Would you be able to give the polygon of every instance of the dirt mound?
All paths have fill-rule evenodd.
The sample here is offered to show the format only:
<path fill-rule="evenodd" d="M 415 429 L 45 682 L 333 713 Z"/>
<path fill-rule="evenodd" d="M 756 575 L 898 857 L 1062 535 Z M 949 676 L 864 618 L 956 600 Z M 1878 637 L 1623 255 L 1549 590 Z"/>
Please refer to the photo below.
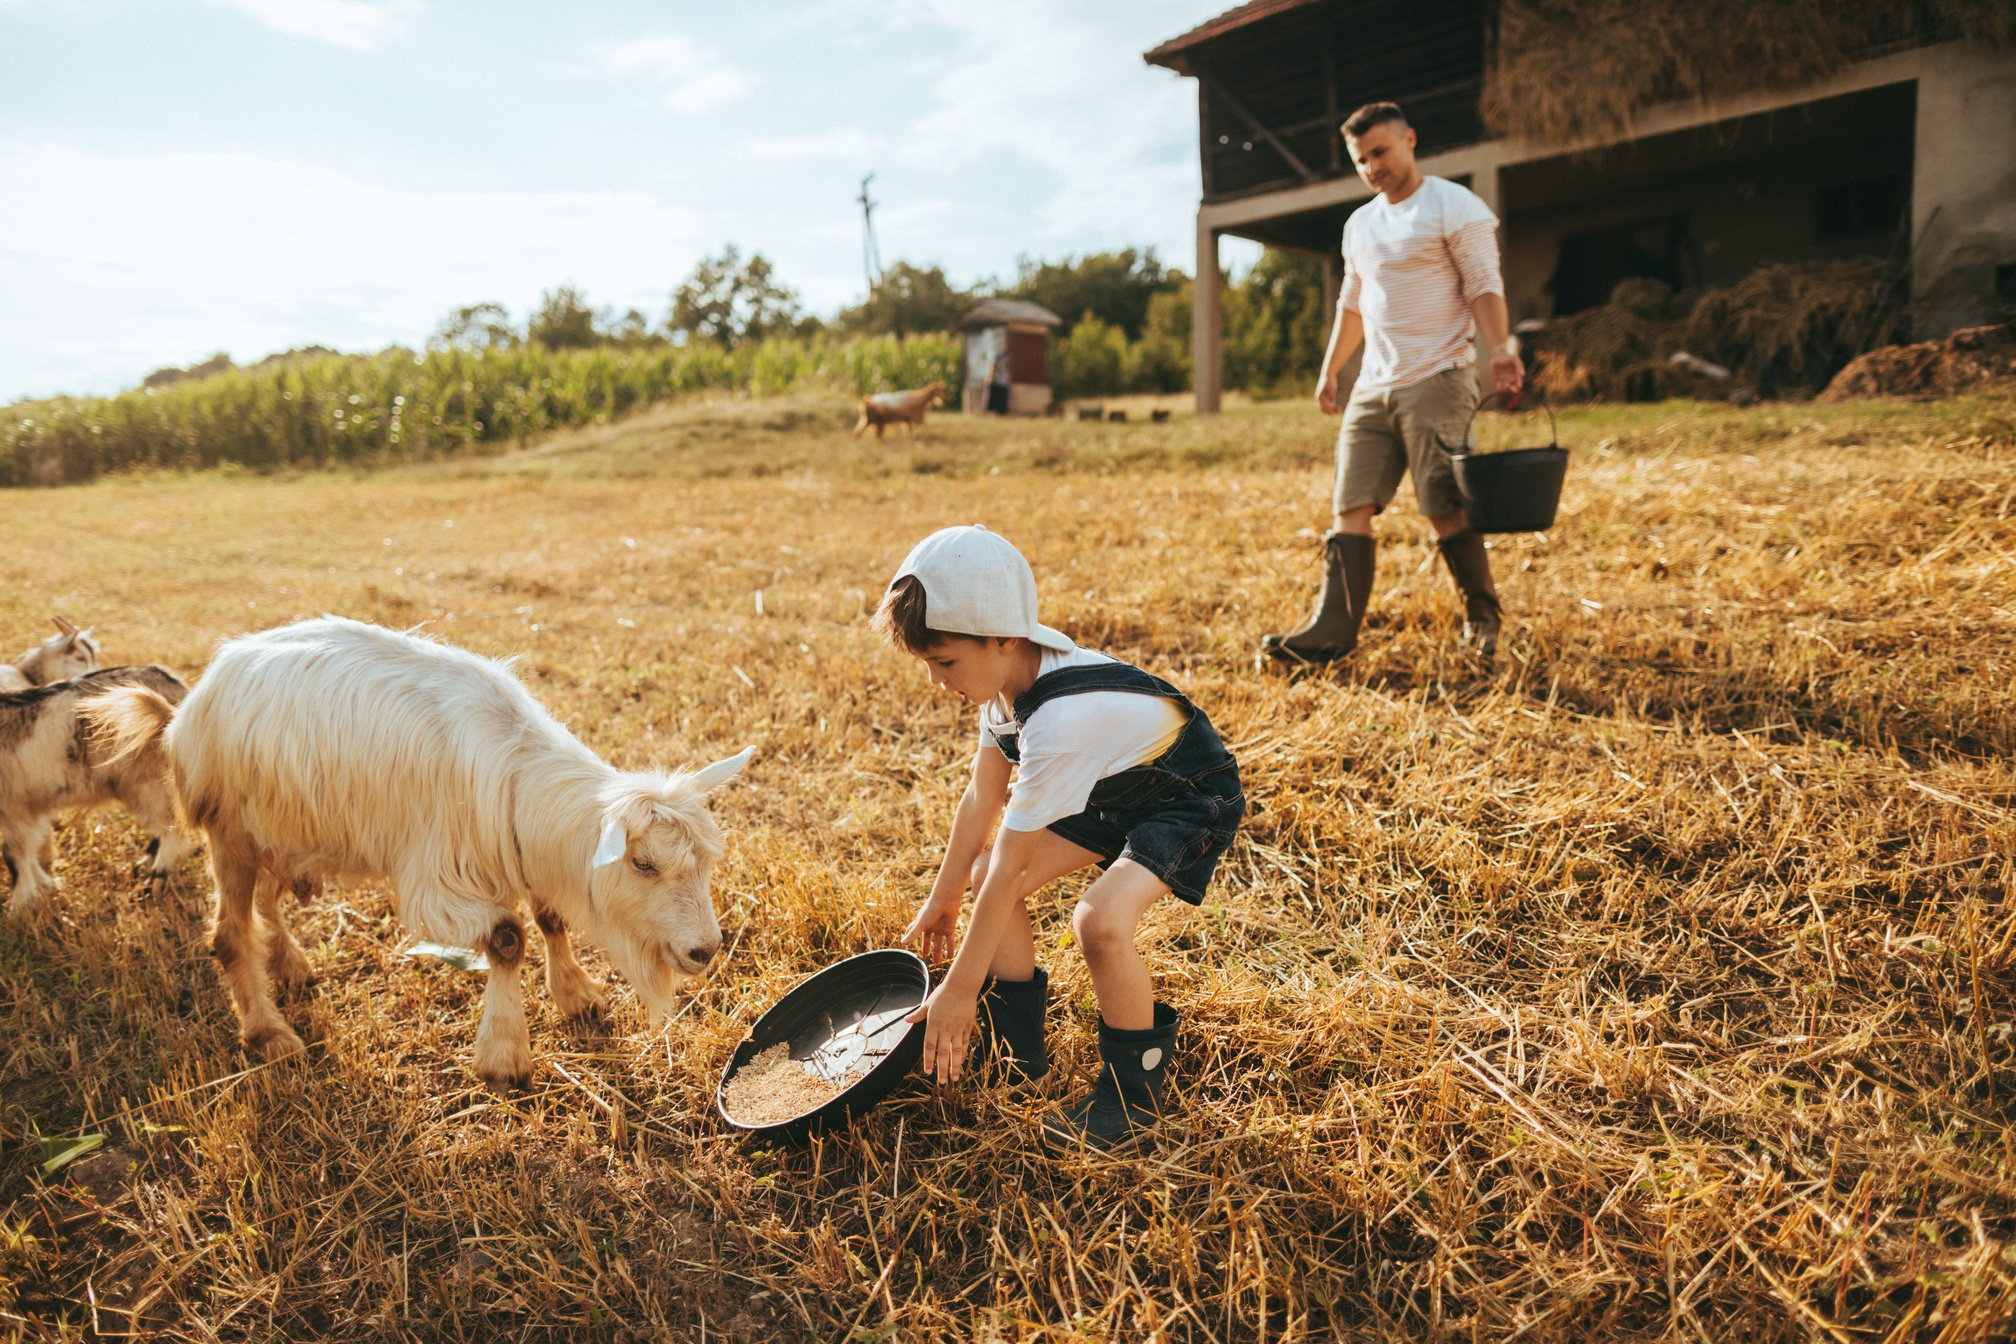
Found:
<path fill-rule="evenodd" d="M 1957 330 L 1945 340 L 1883 347 L 1860 356 L 1841 369 L 1817 398 L 1825 403 L 1868 397 L 1949 395 L 1995 380 L 2016 379 L 2016 322 Z"/>

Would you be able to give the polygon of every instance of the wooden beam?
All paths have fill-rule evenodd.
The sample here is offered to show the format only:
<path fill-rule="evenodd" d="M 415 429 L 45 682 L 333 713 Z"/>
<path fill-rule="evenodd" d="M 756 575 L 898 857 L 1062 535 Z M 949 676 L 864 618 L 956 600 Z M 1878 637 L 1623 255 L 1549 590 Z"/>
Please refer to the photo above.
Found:
<path fill-rule="evenodd" d="M 1217 231 L 1210 227 L 1200 213 L 1196 237 L 1197 256 L 1193 288 L 1193 386 L 1196 414 L 1215 415 L 1221 409 L 1222 366 L 1222 316 L 1221 293 L 1223 278 L 1219 267 Z"/>
<path fill-rule="evenodd" d="M 1198 125 L 1200 141 L 1200 174 L 1203 199 L 1208 199 L 1214 195 L 1212 162 L 1213 140 L 1213 127 L 1209 112 L 1209 89 L 1200 78 L 1198 82 Z"/>
<path fill-rule="evenodd" d="M 1200 72 L 1199 79 L 1200 88 L 1210 87 L 1212 94 L 1244 121 L 1254 134 L 1267 144 L 1306 182 L 1316 180 L 1319 175 L 1309 168 L 1273 131 L 1268 128 L 1228 90 Z"/>
<path fill-rule="evenodd" d="M 1337 27 L 1334 15 L 1326 20 L 1323 29 L 1321 58 L 1324 92 L 1324 120 L 1328 128 L 1328 167 L 1333 176 L 1341 173 L 1344 168 L 1336 63 Z"/>

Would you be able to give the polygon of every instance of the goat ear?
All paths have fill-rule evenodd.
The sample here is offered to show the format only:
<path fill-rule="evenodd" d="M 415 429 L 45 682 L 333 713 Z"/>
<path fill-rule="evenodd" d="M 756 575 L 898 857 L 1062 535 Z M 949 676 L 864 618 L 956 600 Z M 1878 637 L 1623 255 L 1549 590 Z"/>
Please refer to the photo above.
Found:
<path fill-rule="evenodd" d="M 712 764 L 697 772 L 692 778 L 692 783 L 702 792 L 708 792 L 727 782 L 739 773 L 753 754 L 753 747 L 746 747 L 735 755 Z"/>
<path fill-rule="evenodd" d="M 605 819 L 596 848 L 591 858 L 591 868 L 598 868 L 615 862 L 623 857 L 628 845 L 627 833 L 621 824 L 612 816 Z"/>

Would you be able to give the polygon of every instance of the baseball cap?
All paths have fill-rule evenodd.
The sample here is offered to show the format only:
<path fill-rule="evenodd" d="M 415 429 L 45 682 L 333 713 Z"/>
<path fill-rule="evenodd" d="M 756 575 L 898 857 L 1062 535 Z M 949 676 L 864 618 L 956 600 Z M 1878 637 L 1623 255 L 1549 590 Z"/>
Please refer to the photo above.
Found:
<path fill-rule="evenodd" d="M 984 637 L 1022 637 L 1049 648 L 1066 651 L 1076 647 L 1069 637 L 1037 621 L 1037 597 L 1033 574 L 1026 560 L 1008 540 L 978 524 L 940 529 L 917 544 L 893 577 L 914 576 L 925 590 L 927 621 L 931 628 L 945 633 Z"/>

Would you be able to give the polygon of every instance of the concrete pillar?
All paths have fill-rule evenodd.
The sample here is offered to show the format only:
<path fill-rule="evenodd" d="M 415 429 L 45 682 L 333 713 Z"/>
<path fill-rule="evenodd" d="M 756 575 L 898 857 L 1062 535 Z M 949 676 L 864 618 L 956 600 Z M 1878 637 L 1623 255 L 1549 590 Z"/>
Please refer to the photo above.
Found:
<path fill-rule="evenodd" d="M 2016 53 L 1980 44 L 1955 42 L 1924 49 L 1918 78 L 1911 210 L 1914 253 L 1911 281 L 1919 338 L 1939 339 L 1960 327 L 1993 322 L 2003 301 L 1996 292 L 1999 269 L 2005 286 L 2016 267 Z"/>
<path fill-rule="evenodd" d="M 1480 164 L 1471 171 L 1469 189 L 1482 200 L 1496 214 L 1502 216 L 1499 166 L 1494 162 L 1487 161 Z"/>
<path fill-rule="evenodd" d="M 1193 288 L 1193 384 L 1196 414 L 1213 416 L 1221 410 L 1223 330 L 1222 303 L 1223 279 L 1218 260 L 1218 233 L 1204 219 L 1200 211 L 1197 227 L 1197 258 Z"/>
<path fill-rule="evenodd" d="M 1502 277 L 1505 257 L 1505 230 L 1503 225 L 1499 165 L 1487 159 L 1477 164 L 1471 171 L 1469 189 L 1485 203 L 1500 220 L 1498 235 Z M 1491 391 L 1490 361 L 1496 353 L 1486 348 L 1480 330 L 1473 344 L 1476 351 L 1476 371 L 1481 396 Z M 1508 325 L 1510 284 L 1508 278 L 1505 286 L 1508 299 Z"/>

